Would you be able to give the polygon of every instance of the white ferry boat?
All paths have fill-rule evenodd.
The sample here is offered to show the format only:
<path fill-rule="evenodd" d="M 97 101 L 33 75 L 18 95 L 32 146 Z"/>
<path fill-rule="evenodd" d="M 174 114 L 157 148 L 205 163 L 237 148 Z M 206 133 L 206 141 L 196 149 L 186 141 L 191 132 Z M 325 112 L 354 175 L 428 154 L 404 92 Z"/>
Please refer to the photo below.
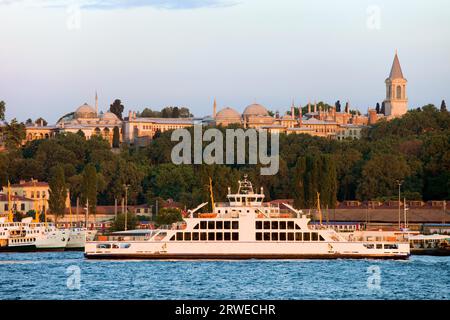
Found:
<path fill-rule="evenodd" d="M 246 178 L 239 182 L 239 191 L 233 194 L 228 187 L 227 203 L 213 203 L 213 212 L 208 214 L 195 214 L 207 202 L 190 211 L 190 216 L 171 228 L 144 231 L 136 230 L 121 232 L 86 242 L 85 257 L 91 259 L 326 259 L 349 258 L 406 259 L 411 255 L 408 241 L 359 241 L 346 239 L 334 230 L 325 226 L 321 226 L 313 228 L 309 226 L 310 219 L 300 211 L 284 204 L 292 213 L 282 213 L 280 208 L 263 202 L 265 198 L 262 187 L 260 193 L 255 193 L 251 184 Z"/>
<path fill-rule="evenodd" d="M 90 241 L 94 240 L 97 231 L 95 230 L 89 230 L 85 228 L 69 228 L 68 230 L 69 234 L 69 238 L 65 249 L 69 251 L 72 250 L 84 250 L 86 240 Z"/>
<path fill-rule="evenodd" d="M 19 222 L 6 222 L 5 218 L 0 218 L 0 252 L 5 251 L 53 251 L 64 250 L 67 244 L 69 238 L 69 234 L 67 230 L 63 230 L 57 229 L 53 223 L 33 223 L 31 218 L 26 218 Z"/>

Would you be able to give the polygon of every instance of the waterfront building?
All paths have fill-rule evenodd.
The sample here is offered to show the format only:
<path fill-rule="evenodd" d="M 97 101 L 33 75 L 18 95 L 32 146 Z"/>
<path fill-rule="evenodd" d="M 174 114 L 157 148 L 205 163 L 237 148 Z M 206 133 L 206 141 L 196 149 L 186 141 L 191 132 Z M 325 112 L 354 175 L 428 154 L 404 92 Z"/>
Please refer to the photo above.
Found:
<path fill-rule="evenodd" d="M 17 196 L 22 198 L 27 199 L 33 203 L 30 210 L 37 210 L 40 212 L 46 212 L 48 208 L 49 190 L 49 183 L 40 181 L 33 179 L 29 181 L 22 180 L 15 184 L 11 184 L 9 189 L 12 196 Z M 3 195 L 8 193 L 8 187 L 4 186 L 2 191 Z M 69 196 L 67 196 L 66 203 L 67 208 L 70 204 Z M 22 208 L 20 211 L 23 212 Z M 18 208 L 20 206 L 15 206 Z"/>
<path fill-rule="evenodd" d="M 2 191 L 0 194 L 0 218 L 2 217 L 7 219 L 8 217 L 10 206 L 13 212 L 19 212 L 25 214 L 31 210 L 34 210 L 35 206 L 35 200 L 27 198 L 19 195 L 11 194 L 10 200 L 6 192 Z"/>
<path fill-rule="evenodd" d="M 123 140 L 128 143 L 134 144 L 135 143 L 144 143 L 153 138 L 157 132 L 164 132 L 166 131 L 190 127 L 194 125 L 194 118 L 156 118 L 138 117 L 135 112 L 129 111 L 128 117 L 126 117 L 123 126 Z"/>

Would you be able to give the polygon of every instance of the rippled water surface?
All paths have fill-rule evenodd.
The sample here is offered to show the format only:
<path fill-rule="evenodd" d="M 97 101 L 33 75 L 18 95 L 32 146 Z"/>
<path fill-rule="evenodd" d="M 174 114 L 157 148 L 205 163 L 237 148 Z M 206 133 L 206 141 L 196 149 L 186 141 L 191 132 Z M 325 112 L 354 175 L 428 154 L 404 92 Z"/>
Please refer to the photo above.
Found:
<path fill-rule="evenodd" d="M 236 261 L 96 261 L 86 260 L 81 252 L 56 252 L 52 253 L 0 253 L 0 299 L 446 299 L 450 299 L 450 257 L 412 256 L 409 261 L 348 260 L 294 260 L 284 261 L 260 260 Z"/>

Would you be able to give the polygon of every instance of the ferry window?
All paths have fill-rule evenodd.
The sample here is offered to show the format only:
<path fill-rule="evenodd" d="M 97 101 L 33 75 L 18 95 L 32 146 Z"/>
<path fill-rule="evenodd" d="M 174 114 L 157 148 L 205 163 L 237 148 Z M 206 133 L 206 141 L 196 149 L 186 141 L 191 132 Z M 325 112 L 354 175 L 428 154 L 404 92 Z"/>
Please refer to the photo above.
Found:
<path fill-rule="evenodd" d="M 223 229 L 223 222 L 221 221 L 217 221 L 216 224 L 216 229 Z"/>
<path fill-rule="evenodd" d="M 286 241 L 286 233 L 280 233 L 279 236 L 280 241 Z"/>
<path fill-rule="evenodd" d="M 256 221 L 255 226 L 255 228 L 259 230 L 262 229 L 262 221 Z"/>
<path fill-rule="evenodd" d="M 200 240 L 204 241 L 207 240 L 207 233 L 203 232 L 201 232 L 200 235 Z"/>
<path fill-rule="evenodd" d="M 256 240 L 258 241 L 262 241 L 262 233 L 261 232 L 257 232 L 256 235 Z"/>
<path fill-rule="evenodd" d="M 270 229 L 270 222 L 268 221 L 264 221 L 264 229 Z"/>
<path fill-rule="evenodd" d="M 127 249 L 131 247 L 131 244 L 119 244 L 119 246 L 120 248 Z"/>
<path fill-rule="evenodd" d="M 296 230 L 300 230 L 301 228 L 297 225 L 299 224 L 295 224 L 295 228 Z"/>
<path fill-rule="evenodd" d="M 374 249 L 374 244 L 364 244 L 364 246 L 368 249 Z"/>
<path fill-rule="evenodd" d="M 187 241 L 191 241 L 191 234 L 190 232 L 186 232 L 185 234 L 184 232 L 184 240 Z"/>
<path fill-rule="evenodd" d="M 295 240 L 298 241 L 302 241 L 302 233 L 298 232 L 296 232 L 295 235 Z"/>
<path fill-rule="evenodd" d="M 208 221 L 208 229 L 214 229 L 215 228 L 215 224 L 214 221 Z"/>
<path fill-rule="evenodd" d="M 284 221 L 280 221 L 280 229 L 286 229 L 286 222 Z"/>
<path fill-rule="evenodd" d="M 206 229 L 207 225 L 206 221 L 201 221 L 200 224 L 200 229 Z"/>
<path fill-rule="evenodd" d="M 225 232 L 224 235 L 224 240 L 226 241 L 230 241 L 231 240 L 231 236 L 230 232 Z"/>
<path fill-rule="evenodd" d="M 398 249 L 398 245 L 396 244 L 385 244 L 384 247 L 384 249 Z"/>
<path fill-rule="evenodd" d="M 323 235 L 319 235 L 320 241 L 325 241 L 325 239 L 321 236 Z"/>
<path fill-rule="evenodd" d="M 270 241 L 270 233 L 268 232 L 264 232 L 264 241 Z"/>
<path fill-rule="evenodd" d="M 318 241 L 318 233 L 317 232 L 313 232 L 312 234 L 311 232 L 312 237 L 312 241 Z"/>
<path fill-rule="evenodd" d="M 222 241 L 223 239 L 223 233 L 219 232 L 220 233 L 216 233 L 216 240 L 218 241 Z"/>
<path fill-rule="evenodd" d="M 224 221 L 224 229 L 230 229 L 230 221 Z"/>
<path fill-rule="evenodd" d="M 278 241 L 278 233 L 274 232 L 270 235 L 272 235 L 272 241 Z"/>
<path fill-rule="evenodd" d="M 208 235 L 208 240 L 210 241 L 214 241 L 215 239 L 215 233 L 213 232 L 209 232 Z"/>
<path fill-rule="evenodd" d="M 232 240 L 234 241 L 238 241 L 239 239 L 239 233 L 235 232 L 233 232 L 232 235 Z"/>
<path fill-rule="evenodd" d="M 288 241 L 294 241 L 294 233 L 293 232 L 289 232 L 288 235 Z"/>
<path fill-rule="evenodd" d="M 287 222 L 288 229 L 292 229 L 290 230 L 294 229 L 294 222 L 292 221 L 288 221 L 288 224 Z"/>
<path fill-rule="evenodd" d="M 233 221 L 232 224 L 232 229 L 239 229 L 239 222 L 237 221 Z"/>
<path fill-rule="evenodd" d="M 303 236 L 303 240 L 306 241 L 310 241 L 310 233 L 304 233 Z"/>
<path fill-rule="evenodd" d="M 193 229 L 199 229 L 199 224 L 196 224 Z"/>
<path fill-rule="evenodd" d="M 376 247 L 376 249 L 382 249 L 382 244 L 377 244 Z"/>
<path fill-rule="evenodd" d="M 111 244 L 99 244 L 98 243 L 97 248 L 104 249 L 109 249 L 111 248 Z"/>
<path fill-rule="evenodd" d="M 278 221 L 272 221 L 271 224 L 272 229 L 278 229 Z"/>
<path fill-rule="evenodd" d="M 192 235 L 192 240 L 197 241 L 199 240 L 199 233 L 197 232 L 193 232 Z"/>
<path fill-rule="evenodd" d="M 177 232 L 176 236 L 176 240 L 178 241 L 182 241 L 183 239 L 183 233 L 181 232 Z"/>

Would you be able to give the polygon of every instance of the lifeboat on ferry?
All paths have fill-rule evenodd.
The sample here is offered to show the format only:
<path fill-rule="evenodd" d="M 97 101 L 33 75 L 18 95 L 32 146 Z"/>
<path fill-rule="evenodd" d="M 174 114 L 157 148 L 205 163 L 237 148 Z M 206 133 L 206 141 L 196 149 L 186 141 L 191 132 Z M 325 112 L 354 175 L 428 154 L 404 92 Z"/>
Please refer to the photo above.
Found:
<path fill-rule="evenodd" d="M 215 213 L 200 213 L 199 216 L 199 218 L 216 218 L 217 216 L 217 214 Z"/>

